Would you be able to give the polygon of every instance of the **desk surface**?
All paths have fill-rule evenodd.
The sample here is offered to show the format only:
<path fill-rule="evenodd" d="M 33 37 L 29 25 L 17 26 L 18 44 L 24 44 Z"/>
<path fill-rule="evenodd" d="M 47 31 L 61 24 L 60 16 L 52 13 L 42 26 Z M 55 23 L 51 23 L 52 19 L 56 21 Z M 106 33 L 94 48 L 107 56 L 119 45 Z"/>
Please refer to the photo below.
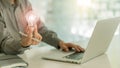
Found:
<path fill-rule="evenodd" d="M 25 51 L 25 53 L 21 55 L 18 55 L 21 57 L 26 61 L 29 63 L 29 67 L 27 68 L 50 68 L 48 67 L 53 68 L 120 68 L 120 60 L 119 62 L 120 58 L 119 59 L 120 55 L 120 54 L 118 54 L 120 49 L 119 42 L 120 37 L 115 36 L 112 41 L 110 46 L 106 53 L 106 54 L 100 56 L 95 58 L 96 59 L 93 59 L 83 64 L 76 64 L 61 62 L 46 60 L 41 59 L 41 55 L 42 56 L 50 52 L 51 51 L 50 47 L 51 48 L 50 46 L 36 47 L 33 48 L 29 50 Z"/>

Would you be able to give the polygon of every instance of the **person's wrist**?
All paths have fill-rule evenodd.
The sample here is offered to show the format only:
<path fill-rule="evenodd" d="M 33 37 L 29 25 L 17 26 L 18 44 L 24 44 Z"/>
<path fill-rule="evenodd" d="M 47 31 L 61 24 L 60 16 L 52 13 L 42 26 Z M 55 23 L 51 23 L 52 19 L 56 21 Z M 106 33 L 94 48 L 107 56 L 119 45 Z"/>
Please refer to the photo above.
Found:
<path fill-rule="evenodd" d="M 60 49 L 64 44 L 64 41 L 60 40 L 62 41 L 59 41 L 59 45 Z"/>

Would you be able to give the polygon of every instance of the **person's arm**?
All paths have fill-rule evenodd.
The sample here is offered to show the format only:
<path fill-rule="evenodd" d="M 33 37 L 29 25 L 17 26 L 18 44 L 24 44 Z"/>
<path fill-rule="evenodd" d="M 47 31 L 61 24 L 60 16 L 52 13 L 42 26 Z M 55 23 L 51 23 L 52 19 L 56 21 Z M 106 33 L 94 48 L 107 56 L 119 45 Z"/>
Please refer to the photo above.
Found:
<path fill-rule="evenodd" d="M 5 53 L 8 54 L 18 54 L 25 50 L 26 49 L 22 47 L 19 40 L 16 40 L 13 38 L 12 37 L 5 29 L 5 24 L 4 20 L 1 15 L 0 13 L 0 51 Z"/>
<path fill-rule="evenodd" d="M 84 48 L 83 48 L 79 45 L 78 45 L 71 43 L 66 43 L 62 40 L 58 38 L 57 34 L 53 31 L 52 30 L 48 30 L 46 26 L 45 28 L 45 25 L 40 21 L 37 23 L 38 27 L 38 31 L 42 36 L 42 41 L 55 47 L 58 49 L 62 49 L 62 50 L 67 52 L 71 49 L 73 49 L 77 52 L 85 51 Z"/>
<path fill-rule="evenodd" d="M 46 28 L 48 27 L 44 27 L 46 26 L 39 20 L 37 24 L 38 26 L 37 25 L 38 29 L 38 34 L 39 32 L 42 36 L 42 41 L 55 47 L 58 49 L 60 48 L 61 49 L 64 51 L 69 51 L 69 47 L 71 50 L 71 48 L 78 52 L 84 51 L 84 49 L 78 45 L 71 43 L 66 43 L 59 38 L 58 37 L 56 33 L 53 31 Z"/>
<path fill-rule="evenodd" d="M 38 31 L 41 35 L 42 37 L 42 41 L 52 46 L 53 46 L 58 49 L 60 48 L 59 45 L 59 44 L 61 40 L 62 39 L 59 39 L 57 35 L 54 31 L 50 30 L 39 20 L 38 24 L 37 22 L 38 27 Z"/>
<path fill-rule="evenodd" d="M 47 29 L 47 27 L 45 27 L 45 25 L 41 23 L 42 24 L 37 25 L 40 26 L 38 30 L 38 31 L 42 36 L 42 41 L 55 47 L 58 49 L 62 49 L 63 51 L 67 52 L 71 49 L 73 49 L 77 52 L 81 52 L 85 51 L 84 48 L 83 48 L 79 45 L 78 45 L 71 43 L 66 43 L 60 39 L 58 38 L 57 34 L 53 31 Z"/>

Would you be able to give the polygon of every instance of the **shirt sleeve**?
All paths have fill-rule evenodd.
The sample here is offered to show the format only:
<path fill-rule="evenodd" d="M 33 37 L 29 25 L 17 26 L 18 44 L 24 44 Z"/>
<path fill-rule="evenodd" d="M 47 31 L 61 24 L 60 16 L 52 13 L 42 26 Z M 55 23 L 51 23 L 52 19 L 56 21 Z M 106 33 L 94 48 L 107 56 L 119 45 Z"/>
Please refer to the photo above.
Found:
<path fill-rule="evenodd" d="M 40 21 L 38 25 L 39 27 L 38 31 L 42 36 L 42 41 L 50 45 L 55 47 L 55 48 L 59 49 L 59 41 L 60 43 L 61 39 L 59 39 L 57 35 L 54 31 L 50 30 L 41 22 Z"/>
<path fill-rule="evenodd" d="M 5 36 L 1 43 L 1 49 L 3 53 L 8 54 L 20 54 L 24 52 L 27 48 L 23 48 L 21 45 L 20 41 L 19 40 L 15 40 L 14 37 L 13 39 L 11 35 L 10 37 L 10 33 L 9 35 Z"/>
<path fill-rule="evenodd" d="M 3 30 L 4 30 L 4 24 L 3 24 L 2 17 L 1 17 L 1 13 L 0 13 L 0 44 L 1 44 L 1 42 L 3 38 Z M 0 45 L 1 46 L 1 45 Z M 0 50 L 1 50 L 1 49 Z"/>
<path fill-rule="evenodd" d="M 0 14 L 0 52 L 2 52 L 6 54 L 17 54 L 25 52 L 23 51 L 27 49 L 25 47 L 24 49 L 21 45 L 19 40 L 15 40 L 8 32 L 5 27 L 5 23 L 4 20 Z"/>

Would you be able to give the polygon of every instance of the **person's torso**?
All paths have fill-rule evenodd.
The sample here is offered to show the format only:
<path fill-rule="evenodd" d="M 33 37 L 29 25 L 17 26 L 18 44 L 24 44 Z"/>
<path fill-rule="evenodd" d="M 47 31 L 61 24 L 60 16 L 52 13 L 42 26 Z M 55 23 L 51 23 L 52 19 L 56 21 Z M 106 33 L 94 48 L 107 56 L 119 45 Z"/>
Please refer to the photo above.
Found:
<path fill-rule="evenodd" d="M 2 7 L 2 16 L 4 20 L 6 27 L 9 32 L 13 37 L 13 38 L 21 40 L 19 39 L 21 39 L 20 36 L 19 31 L 22 31 L 23 32 L 25 27 L 27 24 L 26 20 L 25 19 L 25 13 L 31 9 L 31 6 L 28 5 L 27 0 L 17 0 L 19 1 L 18 5 L 12 5 L 6 2 L 6 4 L 5 1 L 7 0 L 1 0 L 0 3 L 1 1 L 0 5 L 1 4 L 0 6 Z M 4 3 L 2 3 L 3 1 Z"/>

